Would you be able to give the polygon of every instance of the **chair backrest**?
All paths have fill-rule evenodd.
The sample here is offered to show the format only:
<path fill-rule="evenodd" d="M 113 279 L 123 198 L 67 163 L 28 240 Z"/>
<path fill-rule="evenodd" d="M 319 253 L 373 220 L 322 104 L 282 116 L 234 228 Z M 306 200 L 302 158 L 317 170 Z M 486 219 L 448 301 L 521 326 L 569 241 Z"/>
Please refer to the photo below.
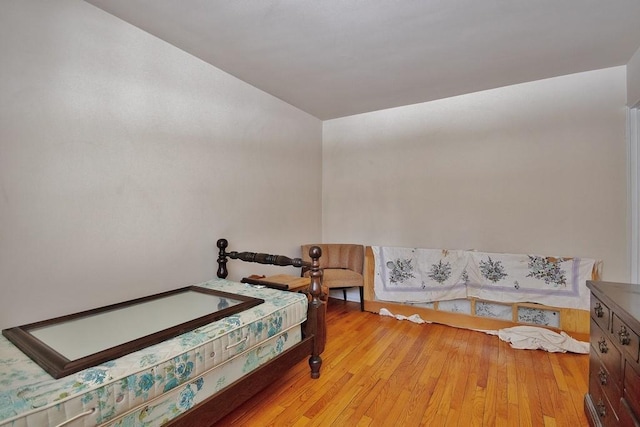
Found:
<path fill-rule="evenodd" d="M 309 250 L 311 246 L 318 246 L 322 249 L 322 254 L 320 258 L 320 267 L 324 269 L 329 269 L 333 268 L 342 269 L 348 269 L 363 275 L 364 259 L 364 246 L 356 244 L 307 244 L 301 246 L 302 252 L 302 259 L 306 261 L 311 261 L 309 254 Z"/>

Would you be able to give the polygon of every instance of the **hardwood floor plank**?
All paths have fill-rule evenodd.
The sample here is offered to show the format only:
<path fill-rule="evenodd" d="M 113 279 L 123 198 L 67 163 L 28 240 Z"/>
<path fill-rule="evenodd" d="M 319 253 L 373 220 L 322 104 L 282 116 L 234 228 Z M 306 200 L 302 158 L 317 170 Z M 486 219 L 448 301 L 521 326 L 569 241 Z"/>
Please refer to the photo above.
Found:
<path fill-rule="evenodd" d="M 417 382 L 409 393 L 409 397 L 404 412 L 400 418 L 398 418 L 398 425 L 413 426 L 417 426 L 421 424 L 427 405 L 427 396 L 431 396 L 427 385 Z"/>
<path fill-rule="evenodd" d="M 436 370 L 431 373 L 437 375 L 437 380 L 426 411 L 423 418 L 423 423 L 427 420 L 445 420 L 450 418 L 449 412 L 451 408 L 460 407 L 458 396 L 454 395 L 454 392 L 458 383 L 465 380 L 463 376 L 466 372 L 464 361 L 467 360 L 468 331 L 465 332 L 461 330 L 451 331 L 446 326 L 438 325 L 436 326 L 443 329 L 443 333 L 452 332 L 450 340 L 443 336 L 440 340 L 442 350 L 438 354 L 441 358 L 434 359 L 436 363 L 444 365 L 442 370 Z M 459 414 L 455 413 L 450 416 L 454 418 Z"/>
<path fill-rule="evenodd" d="M 371 425 L 373 421 L 372 419 L 365 416 L 363 416 L 359 421 L 356 427 L 364 427 L 369 426 Z M 343 425 L 337 425 L 334 427 L 343 427 Z"/>
<path fill-rule="evenodd" d="M 448 362 L 448 354 L 446 342 L 445 341 L 444 350 L 435 351 L 430 360 L 428 371 L 425 369 L 429 374 L 428 379 L 430 386 L 428 390 L 428 398 L 422 422 L 426 420 L 435 420 L 440 417 L 438 414 L 444 393 L 448 376 L 451 366 Z"/>
<path fill-rule="evenodd" d="M 564 372 L 559 359 L 554 353 L 550 357 L 550 361 L 552 368 L 555 382 L 558 387 L 560 391 L 567 392 L 569 391 L 569 389 L 566 381 Z"/>
<path fill-rule="evenodd" d="M 507 427 L 514 424 L 509 424 L 509 390 L 508 363 L 507 352 L 504 347 L 505 343 L 501 341 L 498 344 L 498 349 L 496 369 L 496 396 L 495 419 L 495 427 Z"/>
<path fill-rule="evenodd" d="M 292 427 L 302 427 L 307 426 L 310 424 L 311 420 L 303 416 L 302 415 L 293 425 L 292 423 Z M 274 423 L 274 425 L 279 425 L 275 423 Z"/>
<path fill-rule="evenodd" d="M 555 410 L 553 402 L 551 398 L 552 391 L 549 390 L 547 386 L 548 381 L 554 376 L 550 365 L 548 353 L 541 351 L 531 351 L 529 352 L 532 362 L 532 366 L 536 366 L 536 380 L 535 382 L 540 403 L 540 406 L 544 422 L 545 417 L 555 418 Z"/>
<path fill-rule="evenodd" d="M 281 377 L 251 400 L 220 421 L 219 426 L 387 426 L 571 426 L 588 426 L 582 403 L 588 380 L 588 355 L 563 354 L 514 349 L 496 337 L 479 332 L 433 324 L 417 324 L 359 311 L 359 304 L 331 299 L 327 310 L 328 338 L 320 379 L 311 380 L 306 360 L 283 373 Z"/>
<path fill-rule="evenodd" d="M 379 420 L 384 418 L 384 413 L 381 408 L 390 401 L 395 401 L 395 396 L 390 393 L 390 385 L 388 381 L 380 381 L 380 386 L 377 390 L 376 396 L 365 412 L 365 415 L 373 420 Z"/>
<path fill-rule="evenodd" d="M 567 389 L 567 384 L 563 374 L 560 381 L 558 381 L 558 375 L 556 371 L 557 362 L 558 358 L 556 354 L 548 353 L 547 356 L 548 362 L 545 366 L 545 372 L 543 382 L 539 382 L 543 388 L 541 392 L 548 395 L 554 410 L 554 421 L 555 425 L 569 425 L 577 420 L 586 425 L 586 419 L 584 415 L 583 407 L 576 408 L 570 394 Z"/>
<path fill-rule="evenodd" d="M 373 368 L 373 372 L 379 372 L 381 379 L 376 375 L 362 375 L 367 378 L 369 383 L 374 380 L 385 381 L 392 383 L 411 384 L 410 378 L 414 376 L 413 371 L 414 366 L 413 362 L 422 347 L 424 347 L 423 343 L 429 333 L 423 329 L 417 328 L 413 328 L 415 336 L 411 347 L 407 346 L 406 351 L 391 351 L 386 354 L 382 353 L 370 367 Z M 362 396 L 367 394 L 369 389 L 361 383 L 355 384 L 358 388 L 354 399 L 345 410 L 348 413 L 338 418 L 351 418 L 354 411 L 353 405 L 359 405 L 362 400 Z M 388 369 L 391 369 L 391 377 L 385 379 L 384 370 L 377 366 L 384 366 Z M 393 339 L 402 339 L 402 336 L 398 336 Z M 360 364 L 363 368 L 368 366 L 364 364 Z"/>
<path fill-rule="evenodd" d="M 518 413 L 520 421 L 520 426 L 525 427 L 533 426 L 532 415 L 532 411 L 530 403 L 535 407 L 537 402 L 530 402 L 530 399 L 536 399 L 536 394 L 531 395 L 527 382 L 531 380 L 531 374 L 527 371 L 531 369 L 527 364 L 525 356 L 521 355 L 516 366 L 516 371 L 518 391 Z"/>
<path fill-rule="evenodd" d="M 567 397 L 562 401 L 566 403 L 568 408 L 572 409 L 571 413 L 575 415 L 576 419 L 580 421 L 581 425 L 588 425 L 584 409 L 584 395 L 588 388 L 587 384 L 588 380 L 588 357 L 571 357 L 571 354 L 552 354 L 551 357 L 557 357 L 560 362 L 568 390 L 560 394 Z"/>
<path fill-rule="evenodd" d="M 473 332 L 463 329 L 458 329 L 449 352 L 449 359 L 448 364 L 452 367 L 447 372 L 446 380 L 449 385 L 445 390 L 438 412 L 444 416 L 444 407 L 446 404 L 446 425 L 456 425 L 460 416 L 462 408 L 462 402 L 458 397 L 463 393 L 469 371 L 472 361 L 472 356 L 467 350 L 470 336 Z"/>
<path fill-rule="evenodd" d="M 375 380 L 369 377 L 366 380 L 358 382 L 357 387 L 354 391 L 355 394 L 345 409 L 334 419 L 332 424 L 339 426 L 354 425 L 360 421 L 379 393 L 385 381 Z"/>
<path fill-rule="evenodd" d="M 471 426 L 474 422 L 478 423 L 474 413 L 474 405 L 479 372 L 479 367 L 476 361 L 476 356 L 475 351 L 479 348 L 482 337 L 483 338 L 481 334 L 476 332 L 469 335 L 468 350 L 463 361 L 464 365 L 468 368 L 466 376 L 466 381 L 460 394 L 455 397 L 461 401 L 460 415 L 458 422 L 458 426 Z M 428 422 L 428 420 L 423 421 Z"/>
<path fill-rule="evenodd" d="M 486 383 L 485 388 L 486 392 L 485 396 L 483 418 L 483 425 L 488 426 L 494 426 L 496 423 L 496 419 L 498 392 L 498 365 L 499 345 L 492 345 L 492 341 L 495 342 L 495 336 L 488 336 L 484 346 L 487 350 L 485 353 L 488 362 Z"/>
<path fill-rule="evenodd" d="M 311 419 L 317 419 L 321 414 L 325 414 L 331 412 L 331 408 L 337 404 L 336 397 L 340 395 L 343 391 L 344 385 L 352 378 L 352 374 L 347 372 L 342 376 L 328 388 L 325 389 L 325 391 L 304 414 L 307 417 Z"/>
<path fill-rule="evenodd" d="M 507 396 L 508 407 L 507 408 L 507 426 L 516 426 L 520 425 L 518 402 L 518 394 L 517 371 L 515 352 L 511 350 L 507 343 L 499 341 L 500 348 L 505 355 L 506 363 Z"/>
<path fill-rule="evenodd" d="M 423 361 L 429 360 L 428 355 L 432 348 L 424 344 L 430 339 L 429 328 L 414 328 L 419 333 L 410 349 L 403 358 L 395 373 L 390 380 L 394 381 L 396 385 L 395 389 L 400 397 L 396 399 L 396 403 L 388 414 L 387 419 L 382 423 L 387 423 L 388 420 L 396 425 L 417 425 L 424 412 L 425 405 L 422 399 L 425 395 L 415 391 L 415 389 L 419 381 L 418 373 L 423 369 Z"/>

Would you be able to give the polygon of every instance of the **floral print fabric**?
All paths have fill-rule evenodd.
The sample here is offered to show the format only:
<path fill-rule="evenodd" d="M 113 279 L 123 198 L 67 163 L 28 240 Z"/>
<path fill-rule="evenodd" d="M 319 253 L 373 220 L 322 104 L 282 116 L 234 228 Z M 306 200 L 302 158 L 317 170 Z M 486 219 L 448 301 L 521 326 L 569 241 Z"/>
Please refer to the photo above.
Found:
<path fill-rule="evenodd" d="M 407 302 L 426 302 L 466 298 L 466 275 L 467 256 L 464 251 L 412 248 L 386 247 L 372 247 L 375 259 L 375 269 L 374 284 L 376 296 L 381 300 Z"/>
<path fill-rule="evenodd" d="M 594 271 L 598 269 L 601 263 L 592 259 L 551 257 L 537 255 L 490 253 L 473 251 L 385 247 L 372 247 L 375 259 L 374 289 L 377 299 L 407 303 L 420 303 L 457 300 L 472 297 L 489 301 L 509 303 L 529 302 L 558 307 L 589 309 L 589 294 L 585 282 L 592 279 Z"/>
<path fill-rule="evenodd" d="M 271 338 L 263 344 L 216 367 L 194 380 L 175 388 L 155 399 L 139 406 L 131 412 L 109 421 L 105 426 L 122 427 L 154 427 L 165 423 L 190 409 L 194 406 L 242 377 L 245 373 L 250 372 L 290 348 L 301 340 L 301 328 L 295 328 Z"/>
<path fill-rule="evenodd" d="M 468 296 L 490 301 L 509 303 L 518 303 L 527 302 L 543 304 L 549 306 L 590 310 L 589 293 L 585 281 L 591 280 L 600 263 L 592 259 L 582 258 L 566 258 L 524 254 L 508 254 L 476 252 L 470 251 L 469 255 L 467 292 Z"/>

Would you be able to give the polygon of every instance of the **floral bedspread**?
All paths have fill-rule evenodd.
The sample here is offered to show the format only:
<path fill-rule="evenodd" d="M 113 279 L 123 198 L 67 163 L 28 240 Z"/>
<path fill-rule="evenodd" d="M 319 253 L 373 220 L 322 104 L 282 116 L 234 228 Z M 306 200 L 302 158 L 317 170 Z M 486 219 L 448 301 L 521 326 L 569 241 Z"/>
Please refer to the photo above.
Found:
<path fill-rule="evenodd" d="M 232 293 L 252 296 L 263 299 L 264 303 L 242 312 L 203 326 L 169 340 L 57 380 L 53 378 L 5 338 L 0 336 L 0 426 L 23 426 L 56 425 L 83 414 L 87 415 L 79 425 L 96 425 L 114 418 L 143 403 L 179 386 L 184 387 L 204 373 L 242 354 L 249 354 L 259 348 L 261 342 L 287 331 L 306 320 L 307 300 L 305 295 L 265 288 L 257 289 L 247 285 L 220 279 L 216 279 L 196 285 Z"/>
<path fill-rule="evenodd" d="M 465 272 L 468 262 L 468 256 L 465 251 L 432 249 L 389 247 L 372 247 L 375 259 L 375 278 L 374 282 L 376 296 L 381 300 L 405 302 L 425 302 L 449 300 L 467 297 Z"/>
<path fill-rule="evenodd" d="M 544 304 L 550 306 L 582 309 L 589 310 L 589 293 L 585 282 L 597 276 L 601 263 L 593 259 L 583 258 L 554 257 L 528 254 L 510 254 L 457 250 L 425 249 L 390 247 L 372 247 L 375 259 L 375 269 L 374 286 L 376 297 L 381 300 L 401 302 L 420 302 L 444 301 L 472 297 L 490 301 L 509 303 L 527 302 Z"/>

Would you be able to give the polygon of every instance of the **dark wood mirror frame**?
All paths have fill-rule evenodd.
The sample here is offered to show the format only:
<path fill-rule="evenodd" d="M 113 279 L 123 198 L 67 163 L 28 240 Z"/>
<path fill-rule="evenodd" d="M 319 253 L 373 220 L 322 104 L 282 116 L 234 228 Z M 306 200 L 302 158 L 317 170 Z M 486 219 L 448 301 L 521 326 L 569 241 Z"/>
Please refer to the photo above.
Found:
<path fill-rule="evenodd" d="M 199 327 L 263 303 L 261 299 L 214 290 L 196 286 L 190 286 L 178 289 L 103 307 L 3 330 L 2 334 L 52 376 L 57 379 L 90 367 L 98 365 L 195 329 Z M 144 303 L 186 292 L 198 292 L 240 301 L 236 304 L 228 307 L 221 307 L 208 314 L 136 339 L 71 361 L 60 353 L 60 352 L 46 344 L 31 333 L 37 329 L 87 317 Z"/>

